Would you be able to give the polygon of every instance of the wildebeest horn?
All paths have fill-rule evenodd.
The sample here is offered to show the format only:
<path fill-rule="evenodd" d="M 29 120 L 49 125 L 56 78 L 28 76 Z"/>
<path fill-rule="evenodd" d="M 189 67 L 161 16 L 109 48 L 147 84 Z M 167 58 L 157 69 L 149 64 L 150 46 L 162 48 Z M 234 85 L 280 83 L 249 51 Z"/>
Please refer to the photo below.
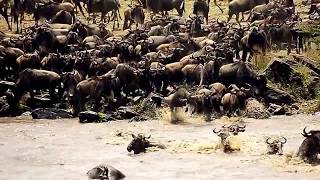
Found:
<path fill-rule="evenodd" d="M 287 140 L 286 138 L 282 136 L 283 141 L 279 141 L 283 144 L 284 144 L 288 141 Z"/>
<path fill-rule="evenodd" d="M 242 129 L 246 128 L 246 125 L 245 124 L 242 126 L 238 125 L 239 128 L 244 128 Z"/>
<path fill-rule="evenodd" d="M 133 134 L 131 134 L 132 138 L 133 138 L 137 137 Z"/>
<path fill-rule="evenodd" d="M 213 128 L 213 132 L 217 134 L 217 133 L 221 132 L 221 128 L 219 131 L 216 131 L 216 127 L 214 130 Z"/>
<path fill-rule="evenodd" d="M 192 17 L 190 13 L 189 18 L 193 20 L 195 17 Z"/>
<path fill-rule="evenodd" d="M 207 52 L 208 52 L 214 49 L 214 48 L 210 46 L 206 46 L 205 49 Z"/>
<path fill-rule="evenodd" d="M 222 128 L 229 128 L 231 126 L 223 125 Z"/>
<path fill-rule="evenodd" d="M 268 137 L 265 142 L 268 144 L 272 144 L 269 142 L 270 137 Z"/>
<path fill-rule="evenodd" d="M 151 138 L 151 135 L 147 136 L 149 137 L 144 137 L 147 139 Z"/>
<path fill-rule="evenodd" d="M 303 130 L 303 133 L 300 133 L 305 137 L 310 137 L 311 135 L 311 133 L 310 132 L 306 132 L 306 128 L 307 128 L 306 126 Z"/>

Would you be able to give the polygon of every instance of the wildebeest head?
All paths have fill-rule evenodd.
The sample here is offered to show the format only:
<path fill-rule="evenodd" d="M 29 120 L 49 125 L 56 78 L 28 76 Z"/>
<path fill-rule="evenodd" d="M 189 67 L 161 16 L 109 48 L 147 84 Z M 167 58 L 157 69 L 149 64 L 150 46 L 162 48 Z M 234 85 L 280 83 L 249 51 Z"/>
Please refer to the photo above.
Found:
<path fill-rule="evenodd" d="M 233 135 L 237 135 L 239 131 L 240 132 L 244 132 L 245 130 L 245 124 L 244 126 L 240 126 L 236 124 L 229 126 L 222 126 L 222 127 L 218 132 L 215 128 L 213 131 L 218 136 L 221 138 L 221 144 L 223 147 L 223 151 L 226 152 L 232 152 L 234 150 L 230 145 L 230 141 L 228 139 L 229 136 Z"/>
<path fill-rule="evenodd" d="M 80 39 L 79 38 L 78 33 L 71 31 L 70 31 L 67 36 L 67 41 L 68 45 L 73 44 L 79 44 L 80 43 Z"/>
<path fill-rule="evenodd" d="M 319 162 L 318 155 L 320 152 L 320 130 L 312 130 L 308 132 L 306 132 L 306 127 L 305 127 L 302 134 L 305 138 L 301 145 L 300 146 L 298 152 L 298 156 L 307 161 L 311 163 L 317 162 L 318 164 Z"/>
<path fill-rule="evenodd" d="M 132 135 L 133 139 L 132 140 L 128 146 L 127 148 L 128 152 L 129 152 L 133 151 L 135 153 L 133 154 L 138 154 L 142 152 L 145 152 L 146 150 L 150 145 L 150 143 L 148 139 L 152 136 L 146 137 L 144 135 L 140 134 L 139 133 L 136 137 L 133 133 Z"/>
<path fill-rule="evenodd" d="M 115 168 L 109 165 L 103 164 L 102 164 L 93 168 L 87 172 L 89 179 L 108 179 L 119 180 L 125 178 L 125 176 L 122 172 Z"/>
<path fill-rule="evenodd" d="M 106 167 L 100 166 L 98 166 L 93 168 L 87 172 L 88 177 L 92 179 L 108 179 L 108 169 Z"/>
<path fill-rule="evenodd" d="M 214 133 L 221 138 L 221 144 L 225 145 L 226 143 L 226 139 L 230 136 L 230 132 L 228 128 L 223 127 L 223 128 L 217 131 L 215 128 L 213 131 Z"/>
<path fill-rule="evenodd" d="M 246 126 L 246 125 L 233 124 L 227 127 L 225 127 L 225 125 L 222 127 L 224 128 L 228 128 L 228 131 L 234 135 L 238 135 L 239 132 L 244 132 L 246 129 L 245 130 Z"/>
<path fill-rule="evenodd" d="M 266 49 L 267 45 L 267 39 L 266 35 L 264 31 L 258 30 L 258 28 L 253 28 L 249 35 L 248 40 L 248 47 L 250 47 L 252 51 L 259 52 L 257 51 L 262 51 L 264 53 Z"/>
<path fill-rule="evenodd" d="M 283 137 L 274 139 L 273 138 L 272 142 L 270 137 L 268 137 L 265 142 L 268 146 L 268 154 L 275 154 L 282 155 L 283 153 L 283 149 L 282 151 L 283 146 L 287 141 L 287 139 L 286 138 L 282 136 Z"/>
<path fill-rule="evenodd" d="M 193 34 L 198 33 L 202 30 L 201 25 L 203 21 L 203 17 L 201 16 L 190 17 L 192 16 L 189 17 L 193 20 L 192 21 L 190 29 L 190 32 Z"/>
<path fill-rule="evenodd" d="M 256 86 L 257 90 L 257 94 L 259 94 L 263 93 L 264 89 L 265 90 L 267 83 L 267 79 L 265 75 L 263 74 L 259 74 L 257 78 L 257 82 L 255 86 Z"/>
<path fill-rule="evenodd" d="M 72 72 L 68 72 L 64 74 L 63 74 L 62 78 L 62 82 L 64 87 L 65 94 L 64 92 L 63 97 L 67 99 L 67 100 L 72 99 L 73 95 L 74 97 L 75 89 L 76 85 L 80 82 L 81 78 L 79 73 L 76 70 Z"/>

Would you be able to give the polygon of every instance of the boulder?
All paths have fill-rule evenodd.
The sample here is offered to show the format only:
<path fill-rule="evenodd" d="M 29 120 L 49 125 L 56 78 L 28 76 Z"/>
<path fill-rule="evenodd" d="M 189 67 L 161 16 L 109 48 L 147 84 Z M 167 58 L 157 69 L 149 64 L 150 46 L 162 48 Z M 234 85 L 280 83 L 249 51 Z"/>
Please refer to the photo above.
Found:
<path fill-rule="evenodd" d="M 276 83 L 296 85 L 299 86 L 303 86 L 303 79 L 299 73 L 295 70 L 293 66 L 293 62 L 287 59 L 273 59 L 268 65 L 265 70 L 266 77 L 270 80 Z"/>
<path fill-rule="evenodd" d="M 264 93 L 263 97 L 266 103 L 272 103 L 280 105 L 285 104 L 292 104 L 294 101 L 294 97 L 288 93 L 284 91 L 268 86 L 267 85 L 266 91 Z"/>
<path fill-rule="evenodd" d="M 73 115 L 69 112 L 65 110 L 61 109 L 51 108 L 37 108 L 31 112 L 31 115 L 33 119 L 52 119 L 69 118 L 73 118 Z"/>
<path fill-rule="evenodd" d="M 122 120 L 123 119 L 130 119 L 136 116 L 137 116 L 141 115 L 130 108 L 128 107 L 122 106 L 118 108 L 118 112 Z"/>
<path fill-rule="evenodd" d="M 269 108 L 267 110 L 270 114 L 275 115 L 285 115 L 286 113 L 286 109 L 282 106 L 276 104 L 272 104 L 272 102 L 269 106 Z"/>
<path fill-rule="evenodd" d="M 111 121 L 116 119 L 112 117 L 114 115 L 110 114 L 105 114 L 100 112 L 88 111 L 84 111 L 79 113 L 79 122 L 82 123 L 98 123 Z"/>
<path fill-rule="evenodd" d="M 4 95 L 4 94 L 8 89 L 12 89 L 11 90 L 15 88 L 15 84 L 14 82 L 4 81 L 0 81 L 0 95 Z"/>
<path fill-rule="evenodd" d="M 84 112 L 80 112 L 79 115 L 79 122 L 82 123 L 87 123 L 98 122 L 99 120 L 99 116 L 97 112 L 91 111 L 82 111 Z"/>
<path fill-rule="evenodd" d="M 275 58 L 269 63 L 265 70 L 266 77 L 274 83 L 278 83 L 287 88 L 292 89 L 291 93 L 295 95 L 295 97 L 305 99 L 311 99 L 315 97 L 320 86 L 320 68 L 317 67 L 316 63 L 303 57 L 297 56 L 294 56 L 295 60 L 291 60 L 283 58 L 284 59 L 279 59 Z"/>

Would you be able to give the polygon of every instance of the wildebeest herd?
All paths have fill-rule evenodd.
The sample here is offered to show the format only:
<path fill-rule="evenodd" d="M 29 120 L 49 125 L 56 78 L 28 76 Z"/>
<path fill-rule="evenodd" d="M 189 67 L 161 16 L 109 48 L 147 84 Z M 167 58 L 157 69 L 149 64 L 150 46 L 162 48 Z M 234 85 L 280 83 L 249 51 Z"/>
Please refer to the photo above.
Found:
<path fill-rule="evenodd" d="M 285 43 L 288 55 L 294 48 L 298 54 L 307 49 L 308 40 L 319 35 L 315 33 L 307 33 L 296 27 L 303 21 L 296 9 L 293 0 L 233 0 L 228 3 L 228 21 L 213 18 L 209 19 L 210 1 L 196 0 L 193 6 L 193 15 L 184 18 L 185 0 L 142 0 L 131 4 L 123 13 L 123 28 L 127 34 L 117 37 L 106 25 L 113 20 L 113 30 L 122 18 L 119 10 L 121 2 L 117 0 L 59 1 L 33 0 L 2 0 L 0 4 L 0 12 L 11 30 L 13 20 L 20 35 L 10 35 L 0 32 L 1 94 L 4 98 L 1 109 L 2 117 L 22 114 L 22 103 L 32 108 L 43 107 L 45 102 L 35 103 L 47 96 L 49 103 L 44 106 L 62 108 L 72 107 L 74 117 L 87 108 L 97 112 L 102 111 L 106 112 L 115 111 L 121 106 L 126 106 L 133 103 L 137 97 L 149 98 L 157 108 L 166 103 L 169 106 L 174 119 L 176 107 L 192 106 L 192 112 L 203 113 L 210 122 L 211 115 L 217 113 L 237 116 L 245 107 L 246 101 L 251 96 L 263 101 L 268 89 L 266 76 L 256 71 L 250 61 L 254 55 L 260 53 L 264 54 L 273 48 L 282 49 Z M 304 132 L 305 140 L 299 151 L 299 155 L 314 159 L 320 151 L 318 131 Z M 308 21 L 318 23 L 320 8 L 318 0 L 311 0 L 310 16 Z M 270 145 L 270 153 L 282 153 L 281 147 L 287 140 L 283 139 L 266 142 Z M 213 131 L 221 137 L 221 143 L 226 145 L 225 139 L 230 133 L 234 134 L 236 130 L 223 127 L 220 131 Z M 22 24 L 26 14 L 32 14 L 36 24 L 25 29 Z M 101 13 L 101 21 L 98 25 L 89 23 L 96 22 L 95 13 Z M 80 20 L 77 10 L 87 18 L 87 23 Z M 152 12 L 151 20 L 147 21 L 145 9 Z M 174 8 L 180 16 L 167 14 Z M 236 23 L 230 23 L 232 16 L 236 15 Z M 249 13 L 248 19 L 244 20 L 243 13 Z M 223 12 L 222 8 L 214 1 L 215 5 Z M 239 127 L 237 133 L 245 130 Z M 39 23 L 40 19 L 45 19 L 44 23 Z M 93 101 L 90 108 L 88 100 Z M 238 18 L 242 12 L 242 21 Z M 24 96 L 27 91 L 31 96 Z M 227 146 L 224 151 L 229 151 Z"/>

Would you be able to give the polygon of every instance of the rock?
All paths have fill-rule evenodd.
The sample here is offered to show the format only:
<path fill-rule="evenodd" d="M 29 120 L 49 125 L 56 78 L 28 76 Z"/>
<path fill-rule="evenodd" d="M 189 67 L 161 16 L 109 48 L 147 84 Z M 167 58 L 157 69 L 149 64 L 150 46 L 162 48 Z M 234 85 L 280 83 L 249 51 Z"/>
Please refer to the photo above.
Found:
<path fill-rule="evenodd" d="M 84 112 L 80 112 L 79 115 L 79 122 L 82 123 L 87 123 L 98 122 L 99 120 L 99 116 L 97 112 L 91 111 L 82 111 Z"/>
<path fill-rule="evenodd" d="M 133 98 L 133 102 L 136 103 L 140 102 L 142 100 L 142 96 L 137 96 Z"/>
<path fill-rule="evenodd" d="M 286 113 L 286 109 L 283 107 L 279 105 L 273 104 L 272 103 L 268 106 L 270 107 L 266 110 L 271 114 L 274 115 L 285 115 Z"/>
<path fill-rule="evenodd" d="M 163 96 L 158 94 L 152 93 L 150 93 L 148 97 L 149 98 L 153 101 L 156 107 L 160 107 L 163 99 Z"/>
<path fill-rule="evenodd" d="M 50 108 L 38 108 L 34 110 L 33 110 L 31 114 L 31 115 L 33 119 L 52 119 L 69 118 L 73 118 L 72 114 L 71 113 L 67 111 L 62 109 Z"/>
<path fill-rule="evenodd" d="M 120 114 L 121 119 L 130 119 L 136 116 L 137 116 L 141 115 L 139 114 L 130 108 L 128 107 L 122 106 L 118 108 L 119 116 Z"/>
<path fill-rule="evenodd" d="M 142 116 L 136 116 L 132 118 L 128 121 L 131 122 L 136 122 L 145 121 L 148 119 Z"/>
<path fill-rule="evenodd" d="M 82 123 L 98 123 L 112 121 L 116 119 L 112 117 L 114 115 L 110 114 L 106 114 L 99 112 L 98 113 L 93 111 L 84 111 L 79 113 L 79 122 Z"/>
<path fill-rule="evenodd" d="M 307 86 L 308 92 L 309 92 L 311 97 L 315 97 L 319 95 L 320 95 L 320 78 L 318 77 L 311 77 L 309 81 L 309 84 Z"/>
<path fill-rule="evenodd" d="M 294 97 L 288 93 L 284 91 L 268 86 L 265 92 L 264 93 L 263 97 L 266 103 L 272 103 L 280 105 L 285 104 L 290 104 L 294 103 Z"/>
<path fill-rule="evenodd" d="M 106 164 L 102 164 L 93 168 L 87 172 L 88 178 L 91 179 L 97 179 L 116 180 L 120 180 L 126 177 L 125 176 L 121 171 L 120 171 L 112 166 Z"/>
<path fill-rule="evenodd" d="M 287 85 L 288 84 L 300 86 L 303 86 L 303 79 L 299 73 L 297 73 L 292 64 L 294 64 L 294 62 L 287 59 L 273 59 L 268 65 L 265 70 L 266 77 L 270 80 L 277 83 L 285 84 Z"/>
<path fill-rule="evenodd" d="M 2 94 L 8 90 L 8 89 L 12 89 L 11 90 L 15 88 L 15 83 L 14 82 L 4 81 L 0 81 L 0 90 L 1 94 Z"/>
<path fill-rule="evenodd" d="M 270 117 L 269 113 L 266 110 L 265 106 L 256 99 L 254 98 L 249 98 L 248 100 L 247 98 L 246 104 L 244 116 L 250 118 L 261 119 L 265 119 Z"/>
<path fill-rule="evenodd" d="M 306 66 L 311 70 L 314 72 L 312 72 L 313 74 L 311 75 L 316 76 L 320 77 L 320 68 L 317 66 L 315 61 L 308 59 L 306 57 L 299 55 L 293 55 L 294 59 L 298 62 Z"/>
<path fill-rule="evenodd" d="M 30 116 L 32 113 L 33 112 L 27 111 L 23 113 L 22 112 L 21 116 Z"/>
<path fill-rule="evenodd" d="M 35 96 L 33 99 L 31 97 L 27 98 L 26 103 L 27 106 L 37 108 L 53 108 L 54 106 L 50 98 L 44 97 Z"/>
<path fill-rule="evenodd" d="M 280 83 L 282 86 L 291 88 L 294 95 L 298 98 L 307 99 L 311 99 L 315 97 L 317 89 L 320 87 L 320 68 L 317 67 L 314 62 L 303 57 L 296 56 L 294 56 L 295 60 L 291 60 L 283 58 L 284 59 L 279 59 L 275 58 L 270 62 L 265 70 L 266 77 L 270 80 L 275 83 Z"/>

